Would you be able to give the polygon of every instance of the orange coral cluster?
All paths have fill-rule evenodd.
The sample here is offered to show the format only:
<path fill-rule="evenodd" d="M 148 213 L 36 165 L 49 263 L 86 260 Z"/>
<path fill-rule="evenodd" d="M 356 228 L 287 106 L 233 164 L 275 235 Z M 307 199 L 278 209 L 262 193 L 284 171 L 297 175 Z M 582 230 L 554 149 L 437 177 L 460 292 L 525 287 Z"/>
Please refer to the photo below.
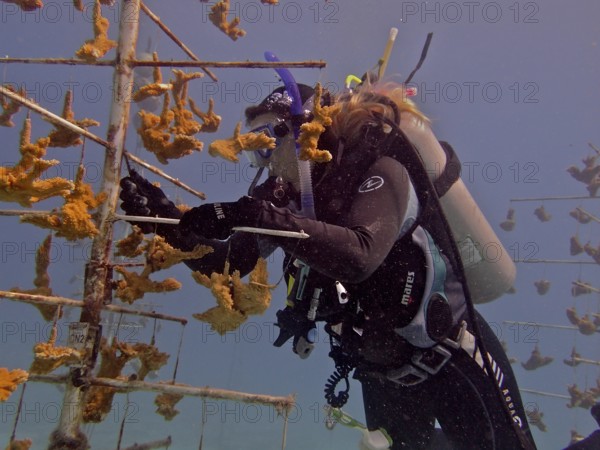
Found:
<path fill-rule="evenodd" d="M 101 345 L 101 363 L 96 377 L 115 379 L 123 378 L 121 373 L 127 363 L 136 358 L 140 360 L 141 366 L 137 374 L 138 379 L 143 380 L 149 372 L 160 369 L 167 361 L 170 355 L 159 351 L 154 345 L 142 343 L 130 344 L 114 340 L 110 346 L 104 338 Z M 117 390 L 109 387 L 92 386 L 89 390 L 85 399 L 85 404 L 83 416 L 84 422 L 92 422 L 97 423 L 103 420 L 111 409 L 112 400 Z"/>
<path fill-rule="evenodd" d="M 142 254 L 144 250 L 140 246 L 144 240 L 144 234 L 139 227 L 134 225 L 130 234 L 116 243 L 117 251 L 114 256 L 122 256 L 130 258 L 134 258 Z"/>
<path fill-rule="evenodd" d="M 167 243 L 161 236 L 155 235 L 152 239 L 147 240 L 143 250 L 146 254 L 146 263 L 141 274 L 128 271 L 122 267 L 115 267 L 116 271 L 123 275 L 124 279 L 118 281 L 115 295 L 123 301 L 130 304 L 143 297 L 145 293 L 150 292 L 156 293 L 173 291 L 178 289 L 182 286 L 177 280 L 170 278 L 160 282 L 149 279 L 150 274 L 159 270 L 166 269 L 186 259 L 198 259 L 213 251 L 211 247 L 200 245 L 196 246 L 191 252 L 185 252 L 174 248 Z"/>
<path fill-rule="evenodd" d="M 213 272 L 209 277 L 199 272 L 195 272 L 191 275 L 200 284 L 210 289 L 217 301 L 217 306 L 202 313 L 194 314 L 194 318 L 208 323 L 220 334 L 237 329 L 251 314 L 262 314 L 270 305 L 272 286 L 268 285 L 267 261 L 260 257 L 256 266 L 250 274 L 247 285 L 241 281 L 240 272 L 236 270 L 230 277 L 228 262 L 226 265 L 223 274 Z"/>
<path fill-rule="evenodd" d="M 187 88 L 187 82 L 204 76 L 200 72 L 186 73 L 180 70 L 174 69 L 175 79 L 166 84 L 162 82 L 162 76 L 159 69 L 155 68 L 153 73 L 154 82 L 141 87 L 133 96 L 135 101 L 141 101 L 152 96 L 164 96 L 162 111 L 160 117 L 146 110 L 140 110 L 141 124 L 138 131 L 145 148 L 155 154 L 158 160 L 164 164 L 168 164 L 168 159 L 176 159 L 190 154 L 194 151 L 200 151 L 203 147 L 203 143 L 192 136 L 201 131 L 214 131 L 220 121 L 220 117 L 213 113 L 210 103 L 208 113 L 202 113 L 188 97 Z M 194 113 L 204 121 L 203 125 L 193 119 Z M 172 91 L 174 106 L 171 108 L 171 96 L 168 91 Z M 188 104 L 193 106 L 192 111 L 186 108 Z M 157 54 L 154 52 L 153 59 L 158 60 Z"/>
<path fill-rule="evenodd" d="M 212 6 L 209 18 L 213 24 L 227 35 L 234 41 L 246 34 L 246 32 L 238 27 L 241 18 L 236 17 L 229 22 L 227 20 L 230 8 L 230 0 L 222 0 Z"/>
<path fill-rule="evenodd" d="M 232 137 L 228 139 L 218 140 L 213 141 L 209 146 L 209 154 L 214 157 L 219 156 L 229 161 L 238 162 L 240 159 L 236 156 L 243 150 L 252 151 L 262 149 L 271 149 L 275 148 L 275 138 L 269 137 L 264 133 L 252 133 L 240 134 L 242 123 L 238 121 Z"/>
<path fill-rule="evenodd" d="M 35 143 L 31 143 L 31 118 L 26 118 L 21 132 L 20 143 L 21 158 L 14 167 L 0 166 L 0 201 L 16 202 L 25 207 L 31 207 L 33 203 L 55 196 L 67 196 L 74 185 L 71 181 L 58 177 L 42 180 L 38 179 L 47 169 L 58 164 L 58 160 L 42 160 L 50 141 L 48 138 L 40 138 Z"/>
<path fill-rule="evenodd" d="M 153 345 L 142 343 L 135 343 L 133 347 L 137 354 L 137 357 L 141 363 L 141 366 L 137 373 L 137 378 L 142 381 L 143 381 L 148 374 L 150 372 L 158 370 L 166 364 L 170 355 L 167 353 L 161 352 Z"/>
<path fill-rule="evenodd" d="M 15 126 L 14 122 L 11 121 L 13 115 L 17 113 L 20 109 L 21 104 L 12 99 L 8 100 L 4 96 L 0 94 L 0 107 L 2 107 L 2 112 L 0 115 L 0 126 L 11 127 Z M 25 97 L 25 92 L 23 87 L 19 92 L 20 97 Z M 15 90 L 9 86 L 4 86 L 13 93 Z"/>
<path fill-rule="evenodd" d="M 597 388 L 593 388 L 582 391 L 578 388 L 576 384 L 568 385 L 568 390 L 570 397 L 570 402 L 566 406 L 569 408 L 580 407 L 585 409 L 589 409 L 595 404 L 600 392 Z"/>
<path fill-rule="evenodd" d="M 104 338 L 101 347 L 101 362 L 100 367 L 96 376 L 98 377 L 115 379 L 119 377 L 123 369 L 128 362 L 136 357 L 137 353 L 132 345 L 114 340 L 109 346 Z M 83 412 L 83 421 L 87 423 L 91 422 L 98 423 L 102 421 L 110 411 L 112 406 L 112 400 L 116 392 L 114 388 L 98 386 L 91 386 L 88 391 L 85 398 L 85 404 Z"/>
<path fill-rule="evenodd" d="M 594 316 L 594 320 L 591 319 L 587 313 L 583 317 L 579 317 L 574 306 L 566 309 L 566 314 L 569 320 L 573 325 L 577 326 L 580 332 L 585 335 L 591 335 L 597 332 L 600 326 L 600 315 L 592 314 Z"/>
<path fill-rule="evenodd" d="M 18 385 L 26 381 L 27 381 L 29 374 L 25 371 L 21 369 L 15 369 L 10 371 L 6 368 L 0 367 L 0 402 L 3 402 L 7 400 L 11 393 L 15 391 Z"/>
<path fill-rule="evenodd" d="M 30 372 L 36 374 L 47 374 L 64 365 L 79 363 L 82 359 L 82 354 L 76 349 L 68 347 L 59 347 L 55 346 L 57 334 L 56 323 L 54 325 L 48 342 L 37 343 L 34 347 L 34 360 L 30 368 Z"/>
<path fill-rule="evenodd" d="M 52 295 L 52 290 L 50 287 L 50 278 L 47 271 L 50 264 L 50 252 L 52 241 L 52 235 L 48 235 L 43 242 L 41 246 L 37 250 L 35 259 L 36 263 L 35 270 L 36 275 L 33 282 L 35 289 L 24 290 L 19 288 L 11 288 L 11 292 L 25 293 L 28 294 L 50 296 Z M 53 320 L 57 311 L 59 308 L 58 306 L 42 304 L 36 305 L 35 305 L 42 314 L 43 318 L 47 321 Z"/>
<path fill-rule="evenodd" d="M 169 292 L 177 290 L 181 288 L 181 284 L 173 278 L 168 278 L 160 282 L 151 280 L 146 276 L 141 275 L 135 272 L 128 271 L 122 267 L 115 267 L 115 270 L 124 277 L 118 281 L 115 295 L 124 302 L 131 304 L 135 301 L 143 297 L 145 293 L 154 293 Z"/>
<path fill-rule="evenodd" d="M 300 128 L 300 134 L 298 138 L 298 142 L 300 149 L 299 159 L 304 160 L 312 160 L 318 162 L 329 162 L 332 158 L 331 152 L 325 150 L 321 150 L 317 148 L 319 138 L 326 128 L 332 124 L 332 119 L 339 111 L 339 105 L 329 106 L 321 106 L 322 87 L 318 82 L 315 88 L 313 113 L 314 117 L 310 122 L 302 124 Z"/>
<path fill-rule="evenodd" d="M 49 147 L 59 147 L 63 148 L 82 145 L 83 141 L 78 134 L 62 126 L 56 126 L 54 130 L 49 133 L 48 137 L 50 140 Z M 72 91 L 68 90 L 66 93 L 62 117 L 71 123 L 82 128 L 87 128 L 91 126 L 96 126 L 101 125 L 97 121 L 87 118 L 80 120 L 75 120 L 75 116 L 72 107 Z"/>
<path fill-rule="evenodd" d="M 81 48 L 76 51 L 76 56 L 87 61 L 93 62 L 104 56 L 109 51 L 118 45 L 115 41 L 108 39 L 108 31 L 110 24 L 109 20 L 102 16 L 100 0 L 95 0 L 93 16 L 94 24 L 94 39 L 87 40 Z"/>
<path fill-rule="evenodd" d="M 82 163 L 78 169 L 74 189 L 65 198 L 65 203 L 61 208 L 60 212 L 42 216 L 22 216 L 21 221 L 45 228 L 55 230 L 58 237 L 63 237 L 70 241 L 87 238 L 91 238 L 98 234 L 98 230 L 92 219 L 90 210 L 97 208 L 106 198 L 106 194 L 102 193 L 95 195 L 90 185 L 84 182 L 85 169 Z"/>

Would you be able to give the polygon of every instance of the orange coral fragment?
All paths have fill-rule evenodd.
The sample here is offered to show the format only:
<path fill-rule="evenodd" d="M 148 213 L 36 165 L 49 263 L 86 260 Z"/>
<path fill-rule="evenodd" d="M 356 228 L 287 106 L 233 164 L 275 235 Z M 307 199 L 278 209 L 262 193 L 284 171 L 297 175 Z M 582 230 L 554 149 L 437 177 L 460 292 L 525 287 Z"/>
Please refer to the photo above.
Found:
<path fill-rule="evenodd" d="M 98 207 L 106 198 L 106 193 L 101 193 L 95 196 L 90 185 L 84 182 L 85 170 L 84 165 L 80 164 L 76 178 L 75 185 L 73 191 L 66 196 L 65 203 L 61 208 L 60 212 L 43 216 L 22 216 L 21 221 L 45 228 L 55 230 L 58 237 L 63 237 L 70 241 L 87 238 L 91 238 L 98 234 L 97 228 L 93 221 L 89 211 Z"/>
<path fill-rule="evenodd" d="M 102 57 L 109 51 L 118 45 L 115 41 L 108 39 L 108 31 L 110 24 L 109 20 L 102 16 L 101 9 L 101 1 L 95 0 L 93 17 L 94 23 L 94 39 L 87 40 L 83 46 L 75 53 L 77 57 L 88 61 L 93 62 Z"/>
<path fill-rule="evenodd" d="M 212 156 L 220 156 L 228 161 L 239 162 L 238 154 L 243 150 L 252 151 L 262 149 L 274 149 L 276 145 L 275 143 L 276 139 L 268 136 L 264 133 L 252 133 L 240 134 L 242 123 L 238 121 L 232 138 L 221 140 L 216 140 L 211 143 L 209 147 L 209 154 Z"/>
<path fill-rule="evenodd" d="M 155 398 L 154 402 L 157 407 L 156 412 L 162 416 L 168 421 L 170 421 L 179 414 L 179 410 L 175 409 L 175 405 L 184 397 L 180 394 L 165 393 L 161 393 Z"/>
<path fill-rule="evenodd" d="M 149 372 L 158 370 L 166 364 L 170 355 L 167 353 L 161 352 L 153 345 L 142 343 L 141 342 L 134 344 L 133 349 L 137 352 L 137 357 L 141 363 L 141 366 L 137 373 L 138 379 L 143 381 Z"/>
<path fill-rule="evenodd" d="M 43 242 L 41 246 L 37 250 L 35 259 L 36 263 L 35 270 L 36 275 L 33 282 L 35 288 L 27 290 L 16 288 L 11 289 L 11 292 L 16 292 L 37 295 L 52 296 L 52 291 L 50 287 L 50 278 L 47 272 L 50 262 L 50 253 L 52 241 L 52 235 L 48 235 Z M 42 314 L 43 318 L 47 321 L 53 320 L 57 311 L 59 308 L 58 306 L 42 304 L 36 304 L 34 305 Z"/>
<path fill-rule="evenodd" d="M 134 102 L 140 102 L 150 97 L 154 97 L 163 95 L 169 91 L 173 88 L 172 84 L 160 83 L 151 83 L 141 87 L 133 94 L 132 98 Z"/>
<path fill-rule="evenodd" d="M 8 100 L 4 96 L 0 94 L 0 107 L 2 107 L 2 112 L 0 115 L 0 126 L 11 127 L 15 126 L 11 119 L 13 115 L 17 113 L 20 109 L 21 104 L 16 101 L 12 99 Z M 20 97 L 25 97 L 25 92 L 23 87 L 19 92 Z M 9 86 L 4 86 L 13 93 L 15 90 Z"/>
<path fill-rule="evenodd" d="M 130 234 L 116 243 L 117 251 L 114 256 L 122 256 L 132 258 L 134 258 L 142 254 L 144 250 L 140 246 L 144 240 L 144 234 L 139 227 L 134 225 Z"/>
<path fill-rule="evenodd" d="M 238 274 L 232 277 L 232 281 L 234 296 L 235 307 L 247 315 L 252 314 L 263 314 L 270 307 L 271 294 L 270 289 L 274 286 L 268 285 L 268 280 L 267 263 L 265 259 L 260 258 L 252 272 L 249 275 L 249 281 L 247 284 L 242 282 Z"/>
<path fill-rule="evenodd" d="M 24 11 L 33 11 L 37 9 L 43 8 L 43 4 L 42 0 L 2 0 L 8 3 L 16 4 L 17 5 Z"/>
<path fill-rule="evenodd" d="M 163 107 L 160 117 L 146 110 L 140 110 L 141 124 L 137 131 L 141 138 L 145 148 L 154 153 L 160 162 L 167 164 L 169 159 L 176 159 L 190 154 L 195 150 L 200 151 L 203 147 L 203 143 L 192 136 L 202 130 L 203 125 L 193 119 L 194 113 L 186 108 L 189 101 L 187 91 L 188 82 L 194 79 L 200 78 L 204 75 L 199 72 L 188 73 L 174 68 L 173 72 L 175 79 L 163 84 L 160 69 L 156 67 L 153 73 L 154 82 L 141 87 L 134 95 L 134 101 L 142 101 L 152 96 L 164 96 Z M 172 91 L 174 106 L 170 107 L 171 96 L 168 91 Z M 154 61 L 159 60 L 156 51 L 153 55 Z"/>
<path fill-rule="evenodd" d="M 101 355 L 102 355 L 100 367 L 96 376 L 100 378 L 108 378 L 115 379 L 119 377 L 123 369 L 128 362 L 137 356 L 137 353 L 131 345 L 124 342 L 119 342 L 115 338 L 110 346 L 103 337 L 101 347 Z M 98 423 L 102 421 L 110 411 L 112 406 L 112 400 L 116 391 L 114 388 L 97 386 L 91 386 L 87 392 L 85 399 L 85 405 L 83 411 L 83 421 L 89 423 L 89 422 Z"/>
<path fill-rule="evenodd" d="M 525 363 L 521 363 L 522 367 L 527 370 L 534 370 L 549 364 L 553 361 L 554 358 L 549 356 L 542 356 L 537 344 L 532 352 L 530 357 Z"/>
<path fill-rule="evenodd" d="M 138 132 L 146 149 L 155 154 L 158 160 L 164 164 L 168 164 L 168 159 L 176 159 L 191 154 L 194 150 L 199 151 L 203 149 L 203 143 L 192 136 L 181 134 L 175 134 L 171 142 L 172 136 L 170 130 L 170 124 L 175 118 L 175 113 L 169 107 L 170 98 L 167 92 L 165 96 L 162 113 L 158 116 L 152 113 L 143 110 L 139 112 L 141 123 Z"/>
<path fill-rule="evenodd" d="M 227 22 L 227 18 L 230 8 L 230 0 L 222 0 L 212 6 L 209 18 L 213 24 L 230 37 L 234 41 L 246 34 L 246 32 L 238 27 L 241 18 L 236 17 L 229 22 Z"/>
<path fill-rule="evenodd" d="M 200 110 L 191 98 L 188 100 L 190 107 L 191 111 L 203 121 L 200 131 L 203 132 L 215 132 L 217 131 L 222 119 L 221 116 L 214 113 L 214 101 L 211 97 L 209 100 L 209 104 L 207 112 L 205 113 Z"/>
<path fill-rule="evenodd" d="M 8 445 L 5 450 L 29 450 L 32 445 L 32 440 L 30 439 L 26 439 L 22 440 L 12 440 Z"/>
<path fill-rule="evenodd" d="M 325 130 L 325 128 L 331 125 L 333 117 L 339 112 L 340 105 L 326 106 L 321 106 L 322 87 L 318 82 L 315 88 L 313 113 L 314 117 L 310 122 L 302 124 L 300 128 L 300 134 L 298 138 L 298 142 L 300 149 L 299 159 L 304 160 L 310 160 L 318 162 L 329 162 L 332 158 L 331 152 L 325 150 L 321 150 L 317 148 L 319 137 Z"/>
<path fill-rule="evenodd" d="M 38 139 L 35 143 L 31 144 L 31 118 L 26 118 L 21 132 L 20 143 L 21 160 L 13 167 L 0 166 L 0 201 L 16 202 L 25 207 L 31 207 L 33 203 L 55 196 L 66 196 L 73 187 L 73 182 L 59 177 L 42 180 L 38 179 L 47 169 L 58 164 L 58 160 L 45 160 L 41 158 L 45 155 L 49 142 L 47 138 Z"/>
<path fill-rule="evenodd" d="M 543 420 L 544 413 L 540 412 L 537 408 L 532 410 L 526 410 L 527 419 L 531 425 L 535 426 L 543 432 L 547 432 L 547 427 Z"/>
<path fill-rule="evenodd" d="M 37 343 L 34 347 L 34 360 L 30 368 L 30 372 L 36 374 L 46 374 L 51 372 L 63 365 L 80 363 L 82 357 L 81 353 L 76 349 L 68 347 L 56 347 L 55 344 L 57 333 L 56 323 L 53 328 L 48 342 L 42 343 Z"/>
<path fill-rule="evenodd" d="M 161 236 L 155 235 L 152 239 L 148 240 L 146 246 L 142 249 L 146 254 L 146 263 L 141 274 L 130 272 L 121 267 L 114 268 L 125 277 L 117 282 L 117 287 L 116 296 L 128 303 L 132 303 L 136 300 L 143 297 L 146 292 L 165 292 L 179 289 L 181 285 L 176 279 L 169 278 L 161 282 L 153 281 L 149 279 L 149 275 L 154 272 L 168 268 L 182 261 L 189 259 L 198 259 L 213 251 L 211 247 L 199 245 L 189 252 L 182 251 L 171 246 Z"/>
<path fill-rule="evenodd" d="M 59 147 L 63 148 L 82 145 L 83 142 L 78 133 L 70 130 L 62 126 L 55 126 L 55 128 L 48 136 L 49 142 L 48 147 Z M 68 90 L 66 93 L 62 117 L 73 124 L 85 129 L 91 126 L 97 126 L 101 124 L 94 120 L 86 118 L 81 120 L 75 120 L 75 116 L 72 107 L 72 91 Z"/>
<path fill-rule="evenodd" d="M 220 334 L 237 329 L 247 318 L 249 314 L 262 314 L 268 308 L 271 298 L 270 290 L 273 286 L 268 285 L 268 275 L 266 267 L 266 260 L 260 258 L 250 275 L 248 285 L 241 282 L 240 272 L 236 270 L 230 277 L 228 263 L 226 264 L 223 274 L 213 272 L 209 277 L 199 272 L 195 272 L 191 275 L 200 284 L 210 289 L 217 302 L 217 306 L 202 313 L 193 314 L 194 318 L 208 323 Z"/>
<path fill-rule="evenodd" d="M 173 278 L 168 278 L 160 282 L 151 280 L 147 277 L 134 272 L 130 272 L 122 267 L 115 267 L 115 270 L 125 278 L 118 281 L 115 295 L 123 301 L 130 304 L 143 297 L 145 293 L 152 292 L 157 293 L 174 291 L 181 288 L 181 284 Z"/>
<path fill-rule="evenodd" d="M 148 273 L 166 269 L 185 260 L 192 259 L 198 259 L 213 251 L 213 247 L 202 245 L 197 245 L 192 251 L 188 252 L 177 249 L 168 244 L 163 237 L 156 235 L 148 242 L 146 250 L 147 257 L 146 260 L 146 266 L 143 273 L 150 274 Z"/>
<path fill-rule="evenodd" d="M 27 381 L 29 374 L 25 371 L 21 369 L 15 369 L 10 371 L 6 368 L 0 367 L 0 402 L 3 402 L 7 400 L 11 393 L 15 391 L 17 386 L 23 382 Z"/>

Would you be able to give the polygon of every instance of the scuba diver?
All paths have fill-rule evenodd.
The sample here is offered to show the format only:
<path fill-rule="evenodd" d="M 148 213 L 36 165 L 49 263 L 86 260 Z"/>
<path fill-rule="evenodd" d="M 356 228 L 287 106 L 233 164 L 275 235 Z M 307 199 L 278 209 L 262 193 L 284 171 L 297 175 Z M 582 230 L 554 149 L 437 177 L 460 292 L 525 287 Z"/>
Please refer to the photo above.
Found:
<path fill-rule="evenodd" d="M 364 83 L 356 92 L 323 96 L 323 103 L 340 105 L 331 125 L 320 137 L 319 148 L 330 150 L 333 161 L 308 167 L 313 184 L 309 200 L 303 199 L 303 176 L 298 168 L 296 141 L 299 124 L 310 120 L 314 91 L 306 85 L 296 85 L 296 95 L 288 83 L 245 112 L 249 129 L 276 138 L 276 149 L 248 152 L 253 165 L 270 169 L 268 179 L 236 202 L 204 204 L 182 214 L 162 191 L 134 172 L 122 180 L 121 205 L 126 214 L 180 218 L 179 226 L 142 224 L 145 232 L 156 231 L 175 247 L 188 251 L 199 243 L 211 245 L 215 252 L 185 264 L 206 274 L 222 271 L 227 258 L 231 269 L 248 274 L 260 256 L 266 257 L 278 247 L 285 251 L 284 269 L 290 288 L 286 307 L 276 313 L 280 332 L 276 347 L 293 338 L 293 352 L 307 358 L 314 344 L 316 322 L 323 321 L 331 339 L 331 354 L 337 367 L 325 389 L 329 405 L 339 409 L 348 398 L 348 390 L 335 391 L 354 369 L 354 378 L 361 382 L 368 430 L 364 448 L 379 448 L 368 442 L 385 437 L 385 448 L 436 449 L 435 421 L 439 423 L 449 448 L 466 449 L 535 448 L 510 364 L 497 338 L 481 316 L 468 310 L 458 255 L 440 217 L 439 197 L 448 196 L 459 181 L 456 171 L 438 173 L 434 184 L 414 159 L 414 146 L 405 131 L 413 132 L 415 141 L 435 145 L 448 164 L 457 159 L 449 145 L 437 143 L 425 117 L 407 97 L 401 84 Z M 231 229 L 242 226 L 307 233 L 307 239 L 255 235 Z"/>
<path fill-rule="evenodd" d="M 276 148 L 246 152 L 253 166 L 260 168 L 247 196 L 228 203 L 206 203 L 182 213 L 160 190 L 134 171 L 121 180 L 122 209 L 129 215 L 180 219 L 179 225 L 137 223 L 145 233 L 155 232 L 176 248 L 189 251 L 199 244 L 211 245 L 214 251 L 201 259 L 185 262 L 191 269 L 207 274 L 223 271 L 226 262 L 243 276 L 254 268 L 258 259 L 281 247 L 285 254 L 283 269 L 289 292 L 285 308 L 277 311 L 278 347 L 291 339 L 293 352 L 305 359 L 314 347 L 317 322 L 325 322 L 336 370 L 326 383 L 325 396 L 329 405 L 338 411 L 347 401 L 350 374 L 361 383 L 367 428 L 360 445 L 362 449 L 536 449 L 509 360 L 495 334 L 472 304 L 496 299 L 512 285 L 515 270 L 510 259 L 487 261 L 477 250 L 477 243 L 499 241 L 460 179 L 459 162 L 450 145 L 437 141 L 427 119 L 408 97 L 403 84 L 364 81 L 357 89 L 334 96 L 326 92 L 321 98 L 322 106 L 335 105 L 339 111 L 319 139 L 318 148 L 328 150 L 333 158 L 326 164 L 298 160 L 298 139 L 300 125 L 313 119 L 314 88 L 296 83 L 287 71 L 280 73 L 284 82 L 260 103 L 245 110 L 249 130 L 275 138 Z M 304 234 L 306 238 L 282 237 L 233 230 L 239 226 Z M 269 176 L 261 185 L 257 182 L 266 167 Z"/>

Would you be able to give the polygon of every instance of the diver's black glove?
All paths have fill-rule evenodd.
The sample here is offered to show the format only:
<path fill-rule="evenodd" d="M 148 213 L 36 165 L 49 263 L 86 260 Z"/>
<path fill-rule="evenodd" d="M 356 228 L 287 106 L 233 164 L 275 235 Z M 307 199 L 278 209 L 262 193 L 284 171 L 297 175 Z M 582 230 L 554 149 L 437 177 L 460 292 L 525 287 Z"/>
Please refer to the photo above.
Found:
<path fill-rule="evenodd" d="M 280 347 L 291 338 L 293 337 L 293 352 L 299 355 L 300 358 L 304 359 L 308 357 L 314 348 L 314 344 L 316 340 L 316 328 L 315 323 L 306 317 L 306 313 L 302 313 L 296 308 L 288 306 L 284 309 L 276 312 L 278 322 L 274 324 L 280 328 L 279 335 L 272 345 Z"/>
<path fill-rule="evenodd" d="M 221 203 L 208 203 L 191 209 L 182 215 L 179 225 L 179 230 L 183 236 L 193 233 L 208 239 L 225 239 L 231 235 L 233 227 L 242 226 L 247 226 L 251 227 L 255 226 L 258 219 L 259 209 L 260 202 L 250 197 L 245 196 L 235 202 Z"/>
<path fill-rule="evenodd" d="M 129 176 L 124 178 L 120 181 L 121 191 L 119 196 L 122 201 L 121 207 L 127 215 L 133 215 L 151 217 L 180 218 L 182 214 L 178 208 L 169 200 L 161 189 L 151 183 L 132 169 Z M 156 224 L 151 223 L 131 222 L 141 228 L 144 233 L 150 233 L 155 231 L 159 234 L 164 234 L 158 231 L 167 232 L 175 228 L 173 226 L 165 225 L 156 226 Z"/>

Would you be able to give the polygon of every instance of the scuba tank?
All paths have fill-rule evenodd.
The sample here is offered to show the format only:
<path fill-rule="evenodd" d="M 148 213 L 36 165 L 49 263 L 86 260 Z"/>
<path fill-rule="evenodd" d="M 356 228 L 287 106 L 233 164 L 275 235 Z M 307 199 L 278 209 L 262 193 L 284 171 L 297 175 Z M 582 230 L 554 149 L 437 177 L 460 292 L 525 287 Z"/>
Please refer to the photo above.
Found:
<path fill-rule="evenodd" d="M 473 302 L 477 304 L 489 302 L 501 296 L 513 285 L 516 274 L 516 268 L 508 252 L 504 247 L 481 211 L 462 180 L 457 177 L 448 191 L 440 198 L 440 202 L 456 241 L 469 285 Z M 447 154 L 427 123 L 409 113 L 402 113 L 399 127 L 404 133 L 420 156 L 432 182 L 439 181 L 440 177 L 456 175 L 460 172 L 460 164 L 456 161 L 447 161 Z"/>
<path fill-rule="evenodd" d="M 506 293 L 513 285 L 516 275 L 516 267 L 509 254 L 491 227 L 460 177 L 461 165 L 453 151 L 445 151 L 428 124 L 409 112 L 400 113 L 399 127 L 419 155 L 432 182 L 444 186 L 444 194 L 440 196 L 440 203 L 456 242 L 474 304 L 488 303 Z M 392 27 L 384 54 L 375 68 L 368 72 L 360 79 L 354 76 L 346 77 L 346 92 L 352 93 L 351 81 L 359 81 L 358 88 L 365 82 L 371 83 L 383 78 L 393 43 L 396 38 L 397 30 Z M 414 95 L 408 85 L 425 60 L 433 33 L 429 33 L 419 61 L 404 83 L 407 95 Z M 447 157 L 450 155 L 454 156 L 450 162 Z"/>

